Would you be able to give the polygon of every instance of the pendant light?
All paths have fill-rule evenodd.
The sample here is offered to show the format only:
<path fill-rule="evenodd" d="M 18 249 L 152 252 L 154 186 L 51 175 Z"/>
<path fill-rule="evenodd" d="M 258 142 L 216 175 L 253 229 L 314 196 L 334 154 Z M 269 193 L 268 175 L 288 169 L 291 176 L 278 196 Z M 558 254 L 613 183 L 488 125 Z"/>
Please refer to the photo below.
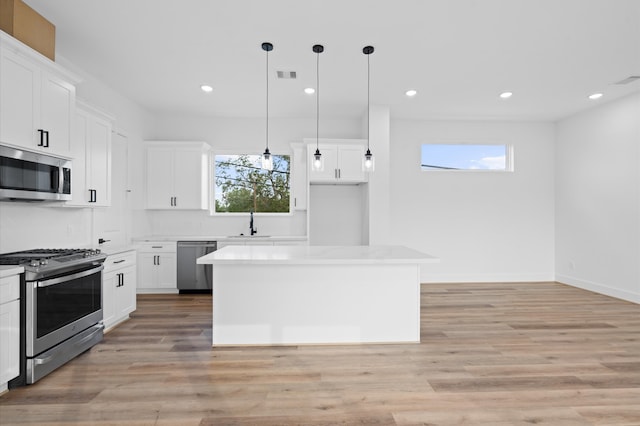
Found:
<path fill-rule="evenodd" d="M 312 165 L 312 171 L 322 171 L 324 168 L 324 164 L 323 159 L 319 150 L 319 92 L 320 94 L 319 85 L 319 59 L 320 53 L 324 52 L 324 46 L 317 44 L 312 47 L 313 52 L 317 53 L 316 76 L 316 142 L 316 150 L 314 154 L 314 159 Z"/>
<path fill-rule="evenodd" d="M 268 144 L 269 138 L 269 75 L 268 60 L 269 52 L 273 50 L 273 45 L 268 42 L 264 42 L 261 46 L 266 53 L 266 147 L 264 152 L 262 156 L 262 163 L 261 168 L 267 170 L 273 170 L 273 158 L 269 150 Z"/>
<path fill-rule="evenodd" d="M 370 150 L 370 138 L 369 134 L 370 124 L 370 56 L 374 51 L 374 46 L 366 46 L 363 48 L 363 52 L 367 57 L 367 150 L 364 156 L 362 165 L 363 171 L 368 172 L 373 172 L 375 168 L 375 159 L 373 155 Z"/>

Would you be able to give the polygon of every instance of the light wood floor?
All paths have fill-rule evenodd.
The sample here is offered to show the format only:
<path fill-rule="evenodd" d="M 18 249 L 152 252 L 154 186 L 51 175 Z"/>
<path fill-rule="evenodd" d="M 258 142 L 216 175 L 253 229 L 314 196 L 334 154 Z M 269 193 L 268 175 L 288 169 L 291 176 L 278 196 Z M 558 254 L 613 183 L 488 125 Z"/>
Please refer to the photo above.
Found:
<path fill-rule="evenodd" d="M 103 342 L 34 385 L 11 391 L 0 398 L 0 424 L 195 425 L 533 425 L 640 425 L 640 306 L 555 283 L 424 285 L 422 289 L 422 344 L 393 345 L 266 347 L 211 349 L 211 296 L 202 295 L 170 296 L 150 295 L 138 296 L 138 308 L 132 319 L 106 335 Z"/>

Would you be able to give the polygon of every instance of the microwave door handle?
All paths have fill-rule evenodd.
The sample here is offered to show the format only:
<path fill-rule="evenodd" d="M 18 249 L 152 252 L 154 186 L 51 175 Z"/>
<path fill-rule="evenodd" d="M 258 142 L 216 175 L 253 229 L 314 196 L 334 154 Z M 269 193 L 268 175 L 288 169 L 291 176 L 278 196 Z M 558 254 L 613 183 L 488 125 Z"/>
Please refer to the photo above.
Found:
<path fill-rule="evenodd" d="M 73 274 L 42 281 L 37 281 L 37 287 L 41 288 L 62 283 L 70 281 L 79 278 L 85 277 L 101 271 L 105 268 L 102 264 L 97 267 L 87 270 L 83 271 Z"/>
<path fill-rule="evenodd" d="M 56 192 L 59 194 L 62 194 L 64 190 L 64 169 L 62 165 L 61 165 L 59 166 L 58 167 L 58 187 Z"/>

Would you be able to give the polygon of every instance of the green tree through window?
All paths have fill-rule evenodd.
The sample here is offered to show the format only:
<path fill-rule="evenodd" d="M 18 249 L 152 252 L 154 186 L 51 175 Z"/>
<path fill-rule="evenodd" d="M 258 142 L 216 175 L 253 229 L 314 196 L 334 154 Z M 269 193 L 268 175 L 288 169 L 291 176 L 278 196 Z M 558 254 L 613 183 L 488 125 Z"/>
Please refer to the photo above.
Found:
<path fill-rule="evenodd" d="M 290 157 L 285 155 L 272 155 L 274 164 L 273 170 L 269 171 L 260 168 L 260 155 L 215 155 L 215 213 L 249 212 L 290 213 Z"/>

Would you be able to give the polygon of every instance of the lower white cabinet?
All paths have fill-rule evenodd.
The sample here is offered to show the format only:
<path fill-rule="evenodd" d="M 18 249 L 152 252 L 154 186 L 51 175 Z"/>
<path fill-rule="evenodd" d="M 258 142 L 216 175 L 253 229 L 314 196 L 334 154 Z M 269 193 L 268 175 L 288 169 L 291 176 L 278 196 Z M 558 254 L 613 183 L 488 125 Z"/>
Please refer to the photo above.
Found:
<path fill-rule="evenodd" d="M 0 383 L 0 392 L 6 390 L 8 381 L 19 375 L 19 351 L 20 313 L 19 290 L 20 280 L 18 275 L 11 276 L 0 278 Z"/>
<path fill-rule="evenodd" d="M 138 282 L 137 291 L 140 293 L 177 293 L 177 246 L 175 241 L 171 242 L 164 241 L 162 242 L 147 242 L 138 244 Z"/>
<path fill-rule="evenodd" d="M 117 254 L 108 256 L 105 262 L 105 267 L 103 275 L 103 319 L 106 330 L 129 318 L 129 314 L 136 310 L 136 251 L 132 250 Z"/>

